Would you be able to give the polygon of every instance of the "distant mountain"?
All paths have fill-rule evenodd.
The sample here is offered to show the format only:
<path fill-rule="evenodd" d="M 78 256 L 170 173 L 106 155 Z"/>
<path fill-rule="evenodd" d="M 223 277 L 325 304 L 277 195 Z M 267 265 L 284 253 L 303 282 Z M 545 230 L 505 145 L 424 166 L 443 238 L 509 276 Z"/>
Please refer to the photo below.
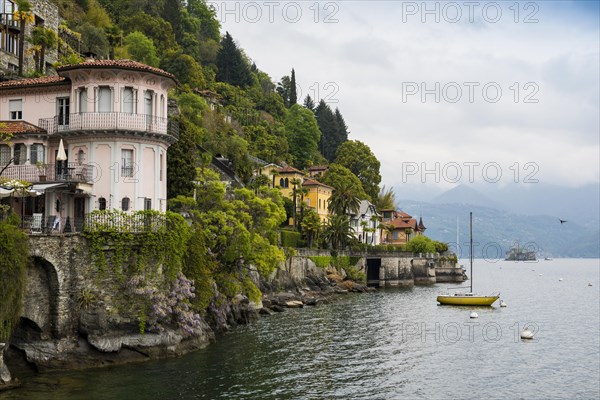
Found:
<path fill-rule="evenodd" d="M 493 197 L 501 206 L 496 208 L 504 209 L 518 214 L 537 215 L 550 215 L 582 225 L 593 230 L 600 230 L 600 187 L 597 183 L 576 188 L 571 188 L 539 183 L 537 184 L 519 184 L 509 185 L 502 188 L 494 188 L 484 185 L 477 188 L 482 194 Z"/>
<path fill-rule="evenodd" d="M 600 230 L 600 184 L 591 184 L 575 188 L 539 183 L 516 183 L 503 186 L 483 183 L 470 185 L 462 184 L 444 192 L 440 187 L 425 185 L 401 185 L 394 188 L 400 198 L 408 199 L 436 204 L 472 204 L 477 206 L 493 208 L 506 211 L 520 215 L 542 215 L 553 216 L 582 226 L 592 231 Z M 404 208 L 404 203 L 400 201 L 400 206 Z"/>
<path fill-rule="evenodd" d="M 502 206 L 476 190 L 466 185 L 460 185 L 439 195 L 432 200 L 432 203 L 439 204 L 469 204 L 483 207 L 496 208 L 502 208 Z"/>
<path fill-rule="evenodd" d="M 600 231 L 587 228 L 574 222 L 560 224 L 556 216 L 534 216 L 520 215 L 506 211 L 492 208 L 466 204 L 441 204 L 407 200 L 401 200 L 402 210 L 417 216 L 422 216 L 427 229 L 426 235 L 434 239 L 449 243 L 456 243 L 458 218 L 459 243 L 464 256 L 468 252 L 469 232 L 469 211 L 473 211 L 474 219 L 473 229 L 474 241 L 479 244 L 474 246 L 476 258 L 504 258 L 506 252 L 516 245 L 536 251 L 539 257 L 583 257 L 596 258 L 600 257 Z"/>

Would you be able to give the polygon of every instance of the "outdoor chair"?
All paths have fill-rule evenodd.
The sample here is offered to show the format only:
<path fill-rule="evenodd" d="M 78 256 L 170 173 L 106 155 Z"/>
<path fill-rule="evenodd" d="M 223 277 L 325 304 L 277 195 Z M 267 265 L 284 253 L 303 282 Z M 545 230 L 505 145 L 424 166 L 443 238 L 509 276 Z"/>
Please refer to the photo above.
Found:
<path fill-rule="evenodd" d="M 41 213 L 33 213 L 32 218 L 31 229 L 31 233 L 34 234 L 41 234 L 42 232 L 43 220 L 43 214 Z"/>

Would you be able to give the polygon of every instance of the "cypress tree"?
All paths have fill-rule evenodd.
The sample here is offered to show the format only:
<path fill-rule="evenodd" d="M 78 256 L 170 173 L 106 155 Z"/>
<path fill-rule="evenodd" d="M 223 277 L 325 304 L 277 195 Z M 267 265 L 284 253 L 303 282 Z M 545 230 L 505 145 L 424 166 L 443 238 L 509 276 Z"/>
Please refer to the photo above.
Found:
<path fill-rule="evenodd" d="M 315 104 L 313 100 L 310 95 L 307 95 L 304 101 L 304 107 L 312 111 L 313 112 L 315 112 Z"/>
<path fill-rule="evenodd" d="M 252 79 L 250 69 L 240 51 L 237 47 L 231 35 L 227 31 L 225 36 L 221 42 L 221 46 L 217 54 L 216 64 L 218 69 L 216 76 L 217 81 L 225 82 L 242 88 L 251 85 Z"/>
<path fill-rule="evenodd" d="M 338 130 L 337 121 L 335 115 L 329 106 L 325 102 L 324 100 L 321 100 L 315 110 L 315 114 L 319 128 L 321 132 L 321 140 L 319 146 L 322 155 L 330 162 L 334 160 L 337 149 L 337 144 L 338 140 L 336 138 L 338 134 Z"/>
<path fill-rule="evenodd" d="M 297 104 L 297 97 L 296 84 L 295 71 L 296 70 L 292 69 L 291 74 L 291 79 L 289 93 L 289 107 L 294 106 L 292 105 Z"/>

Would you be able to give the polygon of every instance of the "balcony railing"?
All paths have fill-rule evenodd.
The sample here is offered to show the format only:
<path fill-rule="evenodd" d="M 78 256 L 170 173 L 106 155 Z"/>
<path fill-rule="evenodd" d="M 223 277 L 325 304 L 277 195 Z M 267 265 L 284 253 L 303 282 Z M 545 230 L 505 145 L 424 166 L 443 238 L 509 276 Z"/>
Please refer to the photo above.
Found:
<path fill-rule="evenodd" d="M 161 134 L 168 134 L 178 139 L 178 126 L 176 122 L 170 121 L 166 118 L 161 118 L 149 115 L 141 114 L 106 112 L 95 112 L 93 113 L 80 113 L 72 114 L 39 120 L 39 126 L 48 132 L 48 134 L 63 133 L 75 131 L 88 131 L 109 130 L 143 132 Z"/>
<path fill-rule="evenodd" d="M 50 182 L 71 182 L 92 183 L 94 178 L 94 166 L 89 164 L 69 163 L 61 163 L 57 164 L 48 164 L 40 166 L 34 165 L 11 165 L 2 173 L 2 178 L 14 179 L 19 180 L 24 180 L 31 183 Z"/>

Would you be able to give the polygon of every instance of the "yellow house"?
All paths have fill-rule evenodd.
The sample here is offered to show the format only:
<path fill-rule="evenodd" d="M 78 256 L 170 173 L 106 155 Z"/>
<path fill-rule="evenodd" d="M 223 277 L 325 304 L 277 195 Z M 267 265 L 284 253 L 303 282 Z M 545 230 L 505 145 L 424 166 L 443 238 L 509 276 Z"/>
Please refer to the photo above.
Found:
<path fill-rule="evenodd" d="M 304 188 L 308 189 L 308 193 L 305 197 L 306 205 L 316 211 L 320 218 L 322 223 L 326 222 L 329 217 L 328 207 L 333 188 L 329 186 L 312 179 L 305 179 L 303 183 Z"/>
<path fill-rule="evenodd" d="M 289 166 L 278 169 L 276 174 L 273 176 L 274 182 L 274 187 L 280 189 L 282 195 L 286 197 L 291 199 L 293 198 L 294 184 L 294 180 L 298 180 L 301 183 L 304 179 L 304 175 L 301 171 Z M 297 189 L 301 186 L 297 185 Z"/>

